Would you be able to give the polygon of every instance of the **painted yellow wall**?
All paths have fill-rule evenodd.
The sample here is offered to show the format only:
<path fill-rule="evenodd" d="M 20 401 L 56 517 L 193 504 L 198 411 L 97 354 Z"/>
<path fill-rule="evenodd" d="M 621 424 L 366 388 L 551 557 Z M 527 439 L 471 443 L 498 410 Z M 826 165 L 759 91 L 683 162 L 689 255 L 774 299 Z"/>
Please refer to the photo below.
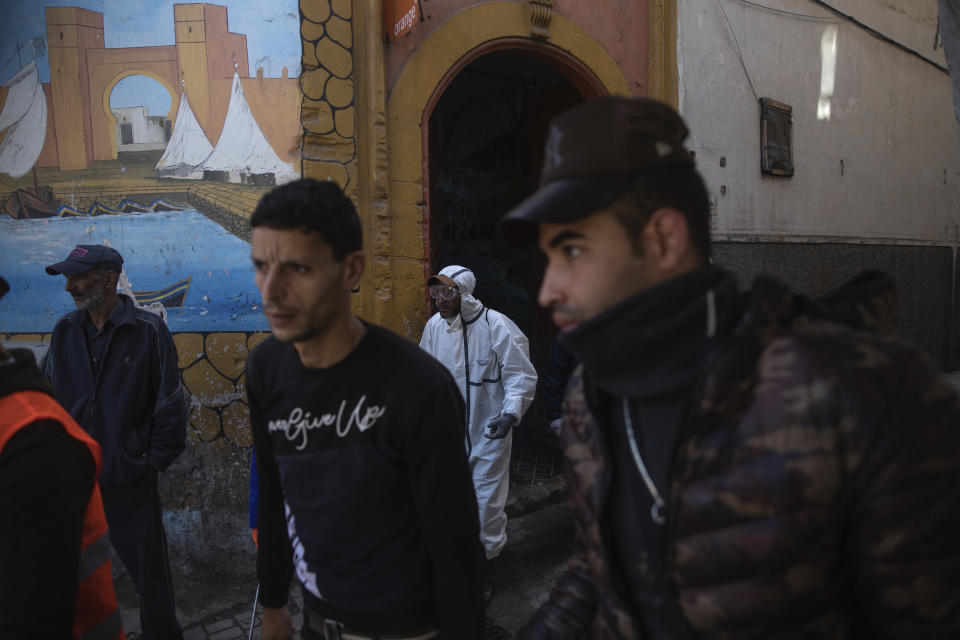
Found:
<path fill-rule="evenodd" d="M 46 7 L 45 12 L 47 23 L 47 37 L 55 130 L 60 136 L 57 142 L 58 160 L 60 168 L 65 170 L 85 168 L 93 158 L 93 142 L 88 115 L 90 107 L 87 93 L 89 89 L 86 62 L 87 51 L 104 47 L 102 14 L 72 7 L 58 8 Z"/>

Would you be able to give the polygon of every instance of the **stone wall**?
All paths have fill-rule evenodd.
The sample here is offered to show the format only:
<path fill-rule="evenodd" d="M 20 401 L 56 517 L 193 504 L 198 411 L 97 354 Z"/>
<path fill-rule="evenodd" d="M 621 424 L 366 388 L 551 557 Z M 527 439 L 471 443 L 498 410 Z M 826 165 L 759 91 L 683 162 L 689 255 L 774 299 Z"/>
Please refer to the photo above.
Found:
<path fill-rule="evenodd" d="M 303 174 L 318 179 L 331 179 L 343 187 L 351 196 L 356 197 L 356 164 L 355 119 L 352 5 L 350 0 L 306 0 L 301 3 L 301 32 L 303 51 L 301 86 L 303 97 L 301 105 L 301 122 L 303 129 Z"/>

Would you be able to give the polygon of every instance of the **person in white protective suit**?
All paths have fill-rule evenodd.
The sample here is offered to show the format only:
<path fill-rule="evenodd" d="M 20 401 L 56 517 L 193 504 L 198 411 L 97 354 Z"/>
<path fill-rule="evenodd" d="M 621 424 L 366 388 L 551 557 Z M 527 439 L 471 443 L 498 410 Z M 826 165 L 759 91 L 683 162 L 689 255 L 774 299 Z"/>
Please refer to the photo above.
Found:
<path fill-rule="evenodd" d="M 528 340 L 515 323 L 502 313 L 485 307 L 472 295 L 476 284 L 475 274 L 467 268 L 452 264 L 427 280 L 427 286 L 439 310 L 427 322 L 419 346 L 448 367 L 466 401 L 466 425 L 465 436 L 478 503 L 482 542 L 489 560 L 498 556 L 506 542 L 506 515 L 504 510 L 508 494 L 510 457 L 512 448 L 512 427 L 518 424 L 533 400 L 537 382 L 537 374 L 530 360 Z"/>

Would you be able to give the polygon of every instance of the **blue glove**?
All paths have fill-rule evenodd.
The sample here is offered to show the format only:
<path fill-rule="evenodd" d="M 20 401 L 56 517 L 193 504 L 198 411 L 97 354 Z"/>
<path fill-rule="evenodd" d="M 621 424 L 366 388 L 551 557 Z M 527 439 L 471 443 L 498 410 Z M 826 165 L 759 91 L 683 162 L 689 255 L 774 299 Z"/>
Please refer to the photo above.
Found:
<path fill-rule="evenodd" d="M 510 430 L 517 422 L 517 418 L 511 414 L 505 414 L 490 420 L 484 427 L 484 434 L 487 439 L 502 439 L 508 434 Z"/>

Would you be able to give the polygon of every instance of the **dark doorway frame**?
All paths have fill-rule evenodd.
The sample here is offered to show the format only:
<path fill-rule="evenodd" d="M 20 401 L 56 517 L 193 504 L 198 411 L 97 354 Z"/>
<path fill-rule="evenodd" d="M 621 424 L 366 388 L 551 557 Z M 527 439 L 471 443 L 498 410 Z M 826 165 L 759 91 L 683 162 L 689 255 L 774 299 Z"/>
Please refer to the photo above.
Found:
<path fill-rule="evenodd" d="M 438 182 L 431 170 L 436 150 L 431 147 L 437 136 L 432 135 L 431 123 L 434 113 L 452 84 L 468 66 L 485 56 L 496 53 L 516 54 L 540 63 L 562 76 L 583 101 L 610 94 L 596 75 L 575 57 L 553 45 L 523 38 L 510 37 L 489 41 L 472 49 L 451 66 L 433 91 L 422 114 L 421 123 L 423 205 L 424 281 L 439 269 L 437 245 L 439 229 L 435 228 L 439 219 L 437 186 Z M 524 329 L 530 342 L 531 356 L 538 371 L 542 374 L 550 366 L 545 333 L 553 334 L 553 326 L 548 313 L 542 315 L 534 314 L 530 316 L 531 325 Z M 526 437 L 535 437 L 536 429 L 531 430 L 530 426 L 543 424 L 547 412 L 542 393 L 538 390 L 537 397 L 524 419 Z M 539 277 L 535 276 L 531 283 L 532 308 L 536 308 L 536 299 Z M 423 303 L 428 318 L 432 312 L 432 302 L 425 289 Z"/>
<path fill-rule="evenodd" d="M 430 172 L 431 152 L 430 141 L 431 137 L 430 120 L 437 105 L 452 82 L 468 65 L 485 55 L 496 52 L 512 52 L 535 59 L 561 74 L 585 100 L 607 95 L 607 91 L 594 73 L 569 53 L 552 45 L 525 38 L 509 37 L 489 41 L 479 45 L 463 56 L 448 70 L 431 95 L 421 117 L 422 171 L 424 206 L 424 282 L 431 275 L 436 267 L 432 243 L 433 237 L 432 221 L 434 216 L 433 208 L 436 202 L 435 183 Z M 430 311 L 430 297 L 424 292 L 424 303 L 428 316 Z"/>

